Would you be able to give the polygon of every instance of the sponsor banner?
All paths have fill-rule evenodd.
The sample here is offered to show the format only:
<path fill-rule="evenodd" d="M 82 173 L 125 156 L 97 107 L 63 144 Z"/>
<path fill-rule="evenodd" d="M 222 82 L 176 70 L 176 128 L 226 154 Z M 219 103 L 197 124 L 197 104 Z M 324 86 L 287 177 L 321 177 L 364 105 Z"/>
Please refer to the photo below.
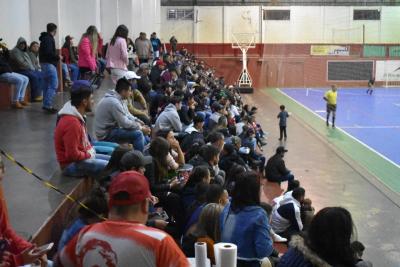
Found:
<path fill-rule="evenodd" d="M 349 56 L 350 54 L 350 47 L 348 46 L 328 45 L 311 45 L 310 52 L 311 55 L 318 56 Z"/>
<path fill-rule="evenodd" d="M 387 60 L 385 61 L 376 61 L 376 65 L 375 78 L 376 81 L 400 81 L 400 60 Z"/>
<path fill-rule="evenodd" d="M 389 49 L 389 56 L 392 57 L 400 57 L 400 46 L 390 46 Z"/>

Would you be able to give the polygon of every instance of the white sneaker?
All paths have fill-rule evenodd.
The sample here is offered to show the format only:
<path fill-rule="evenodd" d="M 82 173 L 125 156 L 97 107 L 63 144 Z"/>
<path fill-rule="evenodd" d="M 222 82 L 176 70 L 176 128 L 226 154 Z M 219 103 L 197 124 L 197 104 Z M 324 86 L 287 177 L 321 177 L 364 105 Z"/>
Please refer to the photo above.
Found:
<path fill-rule="evenodd" d="M 284 243 L 282 242 L 287 242 L 287 239 L 282 237 L 279 235 L 275 233 L 274 233 L 272 237 L 273 237 L 273 241 L 275 242 Z"/>

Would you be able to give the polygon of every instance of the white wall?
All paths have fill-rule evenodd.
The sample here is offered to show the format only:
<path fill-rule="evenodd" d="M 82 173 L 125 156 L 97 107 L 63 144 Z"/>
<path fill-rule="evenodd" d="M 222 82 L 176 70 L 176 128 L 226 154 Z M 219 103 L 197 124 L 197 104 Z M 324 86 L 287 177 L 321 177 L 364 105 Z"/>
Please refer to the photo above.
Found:
<path fill-rule="evenodd" d="M 14 47 L 16 43 L 18 38 L 22 36 L 26 38 L 29 43 L 31 41 L 30 26 L 29 28 L 30 21 L 29 0 L 0 0 L 0 38 L 3 38 L 7 44 L 9 48 Z"/>
<path fill-rule="evenodd" d="M 163 7 L 161 9 L 161 27 L 163 39 L 175 34 L 180 42 L 197 42 L 204 43 L 223 42 L 228 43 L 232 42 L 231 34 L 236 32 L 251 32 L 256 33 L 256 43 L 260 40 L 259 33 L 262 32 L 262 42 L 268 43 L 362 43 L 363 25 L 365 26 L 365 43 L 400 43 L 400 7 L 396 6 L 368 7 L 358 7 L 356 8 L 381 9 L 381 20 L 373 21 L 353 21 L 353 6 L 310 6 L 264 7 L 262 9 L 291 9 L 291 17 L 290 21 L 277 21 L 265 20 L 260 23 L 262 12 L 258 6 L 252 6 L 234 7 L 230 6 L 188 7 Z M 198 13 L 198 21 L 176 20 L 167 20 L 167 10 L 174 8 L 194 8 Z"/>

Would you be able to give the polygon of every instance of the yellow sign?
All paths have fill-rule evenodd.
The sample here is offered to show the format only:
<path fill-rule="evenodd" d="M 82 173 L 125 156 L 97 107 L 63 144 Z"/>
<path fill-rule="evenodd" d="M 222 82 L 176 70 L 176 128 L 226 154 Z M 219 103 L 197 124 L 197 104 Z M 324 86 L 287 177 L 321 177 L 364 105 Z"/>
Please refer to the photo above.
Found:
<path fill-rule="evenodd" d="M 311 45 L 310 53 L 311 55 L 320 56 L 349 56 L 350 54 L 350 47 L 346 46 L 328 45 Z"/>

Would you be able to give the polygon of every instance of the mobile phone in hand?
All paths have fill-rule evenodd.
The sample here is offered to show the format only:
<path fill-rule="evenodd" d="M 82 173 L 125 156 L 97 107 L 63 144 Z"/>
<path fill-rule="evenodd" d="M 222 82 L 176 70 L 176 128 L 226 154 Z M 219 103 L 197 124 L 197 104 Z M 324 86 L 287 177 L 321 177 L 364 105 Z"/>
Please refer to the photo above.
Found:
<path fill-rule="evenodd" d="M 38 254 L 38 255 L 46 253 L 52 249 L 54 245 L 54 243 L 50 243 L 36 248 L 33 252 L 34 254 Z"/>

